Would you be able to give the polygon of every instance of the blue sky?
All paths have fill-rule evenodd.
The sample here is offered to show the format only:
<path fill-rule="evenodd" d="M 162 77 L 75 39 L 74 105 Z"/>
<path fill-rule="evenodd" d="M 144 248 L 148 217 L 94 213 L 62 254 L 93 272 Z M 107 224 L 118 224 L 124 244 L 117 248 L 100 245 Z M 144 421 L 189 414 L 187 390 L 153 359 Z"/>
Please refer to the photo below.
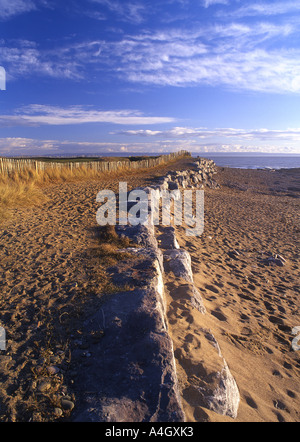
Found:
<path fill-rule="evenodd" d="M 0 0 L 0 65 L 6 72 L 6 90 L 0 90 L 0 155 L 40 155 L 93 154 L 127 152 L 167 152 L 184 149 L 194 152 L 243 152 L 300 153 L 300 0 L 63 0 Z"/>

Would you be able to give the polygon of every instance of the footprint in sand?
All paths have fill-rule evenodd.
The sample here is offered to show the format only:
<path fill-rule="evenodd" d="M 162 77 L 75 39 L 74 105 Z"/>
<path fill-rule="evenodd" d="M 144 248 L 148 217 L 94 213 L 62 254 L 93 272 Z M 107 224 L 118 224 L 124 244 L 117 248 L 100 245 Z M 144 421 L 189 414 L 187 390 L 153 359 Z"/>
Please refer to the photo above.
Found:
<path fill-rule="evenodd" d="M 217 294 L 219 293 L 218 287 L 217 289 L 214 285 L 210 285 L 206 284 L 205 287 L 207 289 Z"/>
<path fill-rule="evenodd" d="M 282 413 L 275 412 L 276 416 L 277 416 L 278 422 L 285 422 L 285 418 L 280 414 Z"/>
<path fill-rule="evenodd" d="M 245 398 L 246 402 L 250 407 L 254 409 L 258 409 L 258 405 L 257 404 L 250 396 L 246 396 Z"/>
<path fill-rule="evenodd" d="M 188 355 L 191 351 L 197 350 L 201 348 L 201 344 L 200 340 L 196 338 L 193 334 L 188 334 L 185 338 L 185 342 L 183 346 L 183 348 Z"/>
<path fill-rule="evenodd" d="M 227 317 L 221 312 L 217 310 L 215 310 L 210 313 L 217 318 L 219 320 L 224 322 L 227 321 Z"/>
<path fill-rule="evenodd" d="M 266 308 L 270 313 L 274 313 L 275 311 L 272 304 L 267 301 L 265 301 L 264 304 Z"/>
<path fill-rule="evenodd" d="M 242 321 L 246 321 L 251 319 L 250 318 L 248 315 L 242 314 L 241 313 L 240 317 Z"/>
<path fill-rule="evenodd" d="M 249 284 L 248 287 L 248 289 L 253 290 L 251 291 L 256 290 L 257 287 L 255 285 L 251 284 Z"/>
<path fill-rule="evenodd" d="M 296 393 L 290 390 L 287 390 L 287 395 L 292 398 L 295 399 L 297 397 Z"/>

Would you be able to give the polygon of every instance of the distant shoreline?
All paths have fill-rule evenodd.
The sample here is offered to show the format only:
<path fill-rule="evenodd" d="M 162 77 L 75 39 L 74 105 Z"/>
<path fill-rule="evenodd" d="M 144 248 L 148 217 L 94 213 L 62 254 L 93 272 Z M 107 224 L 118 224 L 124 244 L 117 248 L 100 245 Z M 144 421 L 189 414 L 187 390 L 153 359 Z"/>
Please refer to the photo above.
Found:
<path fill-rule="evenodd" d="M 273 169 L 277 170 L 284 169 L 296 169 L 300 168 L 300 154 L 280 154 L 256 153 L 252 152 L 246 153 L 227 152 L 229 153 L 213 152 L 209 153 L 199 152 L 190 152 L 192 159 L 199 157 L 213 160 L 218 167 L 236 168 L 245 169 L 264 170 Z M 109 152 L 99 155 L 90 153 L 86 154 L 72 155 L 33 156 L 5 157 L 9 159 L 29 159 L 42 162 L 55 162 L 59 163 L 68 162 L 81 162 L 79 163 L 90 162 L 117 161 L 123 161 L 128 160 L 133 162 L 151 158 L 157 158 L 166 155 L 166 153 L 161 153 L 157 154 L 148 152 L 120 152 L 116 153 Z"/>

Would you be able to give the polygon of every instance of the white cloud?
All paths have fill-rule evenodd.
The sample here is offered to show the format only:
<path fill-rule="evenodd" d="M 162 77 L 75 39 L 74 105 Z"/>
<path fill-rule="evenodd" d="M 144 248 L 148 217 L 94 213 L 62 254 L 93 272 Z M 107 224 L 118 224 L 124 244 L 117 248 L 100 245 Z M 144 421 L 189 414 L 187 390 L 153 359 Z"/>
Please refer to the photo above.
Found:
<path fill-rule="evenodd" d="M 3 19 L 8 19 L 15 15 L 16 15 L 33 10 L 36 8 L 35 3 L 30 0 L 0 0 L 0 18 Z"/>
<path fill-rule="evenodd" d="M 292 36 L 296 31 L 296 27 L 290 24 L 283 24 L 259 23 L 251 27 L 243 24 L 231 23 L 226 25 L 216 25 L 194 31 L 173 30 L 135 35 L 113 43 L 102 44 L 102 61 L 109 60 L 111 66 L 116 66 L 115 72 L 131 82 L 167 86 L 206 85 L 222 85 L 230 88 L 257 91 L 281 93 L 285 92 L 300 93 L 300 48 L 285 48 L 283 44 L 279 49 L 269 49 L 274 39 L 281 39 L 288 36 Z"/>
<path fill-rule="evenodd" d="M 208 152 L 248 152 L 281 153 L 285 154 L 290 153 L 299 154 L 299 150 L 291 145 L 281 145 L 279 146 L 275 143 L 266 142 L 262 145 L 255 144 L 253 141 L 249 143 L 246 139 L 243 142 L 223 140 L 218 142 L 206 140 L 201 141 L 185 139 L 179 140 L 174 139 L 168 140 L 157 140 L 149 142 L 124 143 L 102 142 L 79 142 L 67 140 L 41 140 L 29 138 L 0 138 L 0 155 L 4 156 L 31 155 L 94 155 L 101 155 L 105 153 L 118 154 L 118 153 L 155 154 L 178 151 L 184 149 L 194 153 Z"/>
<path fill-rule="evenodd" d="M 242 18 L 242 17 L 257 16 L 275 16 L 282 15 L 290 13 L 295 13 L 300 11 L 300 4 L 298 0 L 294 0 L 292 1 L 272 1 L 268 3 L 266 2 L 249 2 L 245 5 L 239 8 L 228 13 L 230 16 Z"/>
<path fill-rule="evenodd" d="M 43 5 L 43 6 L 47 5 L 47 0 L 0 0 L 0 19 L 7 20 L 17 15 L 29 12 L 35 10 L 40 6 Z"/>
<path fill-rule="evenodd" d="M 142 2 L 136 1 L 128 1 L 120 0 L 122 1 L 116 0 L 89 0 L 93 3 L 100 4 L 98 5 L 104 6 L 117 15 L 122 20 L 135 23 L 140 23 L 144 21 L 144 16 L 147 12 L 147 8 Z"/>
<path fill-rule="evenodd" d="M 0 48 L 0 64 L 5 66 L 8 76 L 8 80 L 17 79 L 24 79 L 25 77 L 34 75 L 45 76 L 55 78 L 64 78 L 76 80 L 83 79 L 83 75 L 81 71 L 80 66 L 77 62 L 70 57 L 69 58 L 61 56 L 56 48 L 50 51 L 49 50 L 45 51 L 39 49 L 36 43 L 28 40 L 15 40 L 11 42 L 3 42 Z"/>
<path fill-rule="evenodd" d="M 0 138 L 0 155 L 6 156 L 7 155 L 22 155 L 31 154 L 31 152 L 42 154 L 45 152 L 44 154 L 57 153 L 58 147 L 54 141 L 46 140 L 38 140 L 30 138 L 14 137 L 9 137 L 5 138 Z"/>
<path fill-rule="evenodd" d="M 77 41 L 68 45 L 58 45 L 49 49 L 42 49 L 32 42 L 17 41 L 5 42 L 0 49 L 0 65 L 5 66 L 9 81 L 35 75 L 75 80 L 79 82 L 91 78 L 101 81 L 104 73 L 109 79 L 119 78 L 135 84 L 182 87 L 204 85 L 225 87 L 231 89 L 278 93 L 300 93 L 300 48 L 296 43 L 299 39 L 299 27 L 296 22 L 284 20 L 279 23 L 270 21 L 256 21 L 251 24 L 225 18 L 212 24 L 197 26 L 191 25 L 190 29 L 178 28 L 139 32 L 131 35 L 127 35 L 111 40 Z M 120 11 L 124 13 L 130 9 L 141 12 L 136 0 L 122 5 Z M 296 9 L 296 2 L 274 2 L 276 11 L 283 11 L 283 6 Z M 116 9 L 121 1 L 103 0 L 93 1 L 112 9 Z M 262 4 L 256 3 L 246 7 L 251 8 Z"/>
<path fill-rule="evenodd" d="M 146 116 L 140 112 L 135 110 L 101 111 L 90 108 L 85 108 L 82 106 L 72 106 L 68 108 L 63 108 L 54 106 L 38 105 L 31 105 L 16 111 L 13 115 L 0 115 L 0 126 L 4 127 L 15 126 L 29 126 L 52 125 L 69 125 L 91 123 L 109 123 L 123 125 L 148 125 L 174 122 L 173 118 L 166 117 Z"/>
<path fill-rule="evenodd" d="M 130 153 L 163 153 L 182 149 L 182 145 L 168 142 L 146 143 L 124 143 L 102 142 L 81 142 L 66 140 L 40 140 L 29 138 L 0 138 L 0 155 L 4 156 L 31 155 L 72 155 L 95 154 L 100 155 L 104 153 L 108 153 L 115 154 L 127 152 Z"/>
<path fill-rule="evenodd" d="M 228 138 L 244 140 L 274 141 L 278 140 L 283 141 L 287 141 L 300 142 L 300 128 L 281 130 L 258 129 L 250 130 L 231 128 L 218 128 L 214 129 L 182 127 L 175 127 L 171 129 L 159 131 L 160 130 L 130 130 L 118 132 L 120 134 L 131 136 L 158 137 L 184 139 L 199 139 L 222 138 Z"/>
<path fill-rule="evenodd" d="M 222 4 L 227 5 L 229 2 L 229 0 L 202 0 L 204 7 L 208 8 L 209 7 L 216 4 Z"/>

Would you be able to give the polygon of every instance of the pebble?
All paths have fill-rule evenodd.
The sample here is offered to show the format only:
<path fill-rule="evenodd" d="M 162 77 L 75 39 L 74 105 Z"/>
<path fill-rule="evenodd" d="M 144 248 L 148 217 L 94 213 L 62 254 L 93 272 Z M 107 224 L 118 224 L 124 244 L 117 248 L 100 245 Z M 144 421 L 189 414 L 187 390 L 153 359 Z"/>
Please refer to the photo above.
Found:
<path fill-rule="evenodd" d="M 236 250 L 235 249 L 230 252 L 231 254 L 236 256 L 240 256 L 240 253 Z"/>
<path fill-rule="evenodd" d="M 280 260 L 284 263 L 286 263 L 286 262 L 285 258 L 281 257 L 283 256 L 281 255 L 277 254 L 279 255 L 275 255 L 275 259 L 279 259 Z"/>
<path fill-rule="evenodd" d="M 59 373 L 60 369 L 58 367 L 54 366 L 49 366 L 47 370 L 49 375 L 54 375 Z"/>
<path fill-rule="evenodd" d="M 61 408 L 55 408 L 54 413 L 56 417 L 61 417 L 63 414 L 63 412 Z"/>
<path fill-rule="evenodd" d="M 273 256 L 270 257 L 265 260 L 265 263 L 269 265 L 271 265 L 283 267 L 285 265 L 286 261 L 281 255 L 275 255 L 275 257 Z"/>
<path fill-rule="evenodd" d="M 74 410 L 73 409 L 75 405 L 71 400 L 66 399 L 62 399 L 61 401 L 61 405 L 63 409 L 63 410 L 68 411 Z"/>
<path fill-rule="evenodd" d="M 51 387 L 51 382 L 47 380 L 44 380 L 40 381 L 40 382 L 38 386 L 38 391 L 42 393 L 48 391 Z"/>
<path fill-rule="evenodd" d="M 274 261 L 277 266 L 281 266 L 281 267 L 285 265 L 285 264 L 281 259 L 275 258 Z"/>

